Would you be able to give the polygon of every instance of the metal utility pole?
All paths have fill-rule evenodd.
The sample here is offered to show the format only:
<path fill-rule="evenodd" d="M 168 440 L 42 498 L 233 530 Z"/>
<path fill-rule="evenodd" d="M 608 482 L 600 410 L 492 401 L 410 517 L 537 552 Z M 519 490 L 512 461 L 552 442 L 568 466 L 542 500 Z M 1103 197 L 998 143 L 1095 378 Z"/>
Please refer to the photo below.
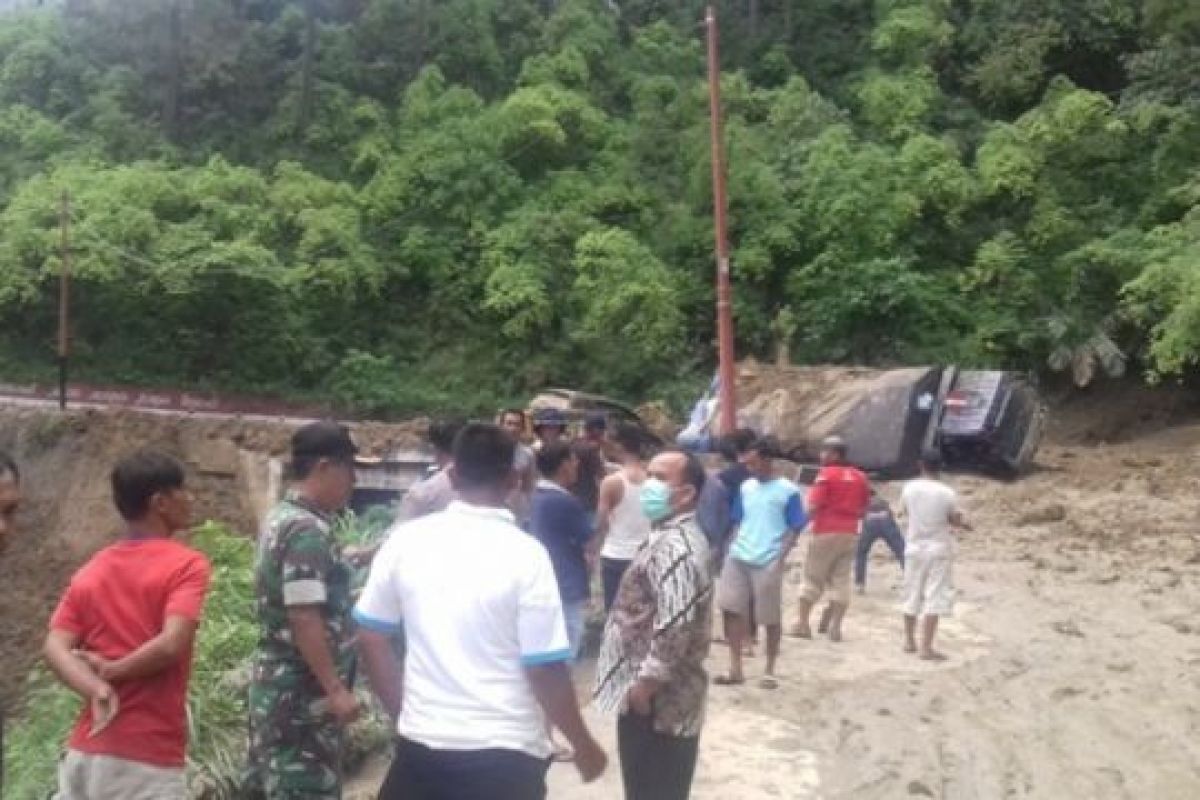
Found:
<path fill-rule="evenodd" d="M 69 298 L 71 272 L 70 219 L 71 209 L 69 193 L 64 190 L 61 199 L 60 217 L 61 235 L 61 261 L 58 324 L 58 345 L 57 349 L 59 372 L 59 408 L 65 411 L 70 340 L 69 331 L 69 313 L 70 309 Z"/>
<path fill-rule="evenodd" d="M 711 153 L 717 263 L 716 307 L 718 335 L 720 435 L 731 434 L 736 426 L 736 378 L 730 276 L 730 264 L 726 214 L 727 206 L 721 118 L 720 85 L 720 70 L 718 52 L 718 26 L 715 9 L 711 5 L 707 8 L 706 17 L 711 123 Z"/>

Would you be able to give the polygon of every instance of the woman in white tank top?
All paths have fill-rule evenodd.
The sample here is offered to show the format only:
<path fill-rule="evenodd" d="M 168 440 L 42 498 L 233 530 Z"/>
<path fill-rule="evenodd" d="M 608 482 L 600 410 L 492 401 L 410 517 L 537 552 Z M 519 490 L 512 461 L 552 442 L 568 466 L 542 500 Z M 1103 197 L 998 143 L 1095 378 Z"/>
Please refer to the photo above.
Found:
<path fill-rule="evenodd" d="M 613 437 L 622 466 L 617 472 L 605 478 L 601 485 L 598 507 L 596 535 L 594 541 L 599 549 L 606 613 L 611 609 L 622 577 L 636 553 L 649 537 L 650 523 L 642 512 L 640 500 L 641 487 L 646 477 L 645 466 L 641 459 L 641 433 L 634 426 L 619 426 Z"/>

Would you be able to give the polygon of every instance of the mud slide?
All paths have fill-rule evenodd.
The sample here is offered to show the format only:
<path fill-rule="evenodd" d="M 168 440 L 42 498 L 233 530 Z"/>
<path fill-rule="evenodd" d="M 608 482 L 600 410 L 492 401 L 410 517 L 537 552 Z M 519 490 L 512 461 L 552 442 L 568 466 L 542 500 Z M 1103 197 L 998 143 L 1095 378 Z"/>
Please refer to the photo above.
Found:
<path fill-rule="evenodd" d="M 1194 399 L 1134 391 L 1078 399 L 1058 409 L 1035 475 L 1014 484 L 952 475 L 977 530 L 963 538 L 956 575 L 959 591 L 957 614 L 944 625 L 942 643 L 950 662 L 932 666 L 902 653 L 895 599 L 901 572 L 881 545 L 873 556 L 866 597 L 854 598 L 844 644 L 784 640 L 781 687 L 771 692 L 756 685 L 762 655 L 748 663 L 750 684 L 734 690 L 713 687 L 693 798 L 697 800 L 899 800 L 903 798 L 1069 800 L 1192 800 L 1200 796 L 1200 697 L 1195 679 L 1200 663 L 1200 478 L 1200 432 Z M 583 788 L 569 765 L 553 767 L 549 795 L 557 800 L 609 800 L 622 796 L 616 761 L 600 783 Z M 588 710 L 589 720 L 615 758 L 614 723 Z M 803 546 L 789 572 L 788 598 L 795 599 Z M 726 650 L 714 645 L 711 671 L 725 668 Z M 356 800 L 366 799 L 377 783 L 367 780 Z"/>

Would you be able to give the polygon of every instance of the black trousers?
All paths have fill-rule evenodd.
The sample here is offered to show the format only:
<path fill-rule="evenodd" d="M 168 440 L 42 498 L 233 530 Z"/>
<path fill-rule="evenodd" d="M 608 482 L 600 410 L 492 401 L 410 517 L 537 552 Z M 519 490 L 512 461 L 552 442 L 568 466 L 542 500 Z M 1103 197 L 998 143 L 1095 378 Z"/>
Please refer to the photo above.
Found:
<path fill-rule="evenodd" d="M 663 734 L 653 730 L 653 717 L 627 713 L 620 716 L 618 722 L 618 746 L 626 800 L 685 800 L 689 799 L 698 753 L 698 737 L 680 737 Z"/>
<path fill-rule="evenodd" d="M 546 775 L 550 762 L 519 751 L 496 749 L 463 751 L 437 750 L 402 738 L 397 742 L 395 757 L 379 796 L 379 800 L 543 800 L 546 796 Z"/>
<path fill-rule="evenodd" d="M 601 557 L 601 570 L 605 612 L 610 612 L 615 600 L 619 586 L 624 574 L 632 562 L 631 560 L 620 560 Z"/>

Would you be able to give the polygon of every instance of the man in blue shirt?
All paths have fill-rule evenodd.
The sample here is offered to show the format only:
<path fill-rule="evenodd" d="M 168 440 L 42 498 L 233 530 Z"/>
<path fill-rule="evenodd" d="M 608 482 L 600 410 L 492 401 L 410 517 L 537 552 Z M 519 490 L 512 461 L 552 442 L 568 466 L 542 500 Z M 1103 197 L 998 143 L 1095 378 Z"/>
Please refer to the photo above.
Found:
<path fill-rule="evenodd" d="M 587 511 L 580 501 L 570 490 L 578 479 L 578 460 L 567 441 L 548 442 L 537 454 L 536 461 L 541 478 L 534 491 L 531 514 L 531 532 L 547 549 L 557 578 L 572 656 L 578 656 L 583 637 L 586 610 L 590 596 L 586 555 L 586 547 L 593 533 Z"/>
<path fill-rule="evenodd" d="M 743 483 L 734 505 L 733 517 L 737 526 L 721 576 L 718 591 L 718 602 L 724 614 L 731 661 L 729 675 L 716 678 L 718 685 L 734 685 L 743 683 L 742 648 L 747 635 L 751 603 L 758 622 L 767 628 L 767 664 L 762 686 L 774 689 L 777 685 L 774 675 L 782 633 L 782 588 L 784 564 L 799 534 L 808 523 L 798 487 L 790 481 L 775 474 L 774 463 L 779 448 L 771 438 L 763 438 L 753 444 L 744 461 L 752 476 Z"/>

